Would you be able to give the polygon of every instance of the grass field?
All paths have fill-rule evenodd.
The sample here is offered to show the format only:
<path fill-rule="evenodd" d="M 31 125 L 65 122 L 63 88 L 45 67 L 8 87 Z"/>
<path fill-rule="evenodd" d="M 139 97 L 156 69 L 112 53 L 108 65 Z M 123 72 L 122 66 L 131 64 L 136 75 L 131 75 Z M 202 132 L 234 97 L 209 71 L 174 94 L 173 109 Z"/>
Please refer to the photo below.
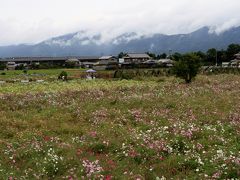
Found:
<path fill-rule="evenodd" d="M 52 80 L 56 80 L 58 76 L 62 71 L 66 71 L 67 72 L 69 76 L 74 76 L 78 77 L 83 74 L 84 74 L 86 70 L 82 69 L 45 69 L 41 70 L 28 70 L 27 73 L 24 73 L 23 70 L 5 71 L 0 71 L 0 80 L 16 80 L 31 79 L 35 79 Z"/>
<path fill-rule="evenodd" d="M 76 68 L 74 69 L 50 69 L 32 70 L 28 70 L 24 72 L 23 70 L 5 71 L 0 71 L 0 81 L 4 81 L 13 83 L 14 82 L 18 82 L 22 80 L 36 81 L 37 80 L 54 81 L 58 78 L 59 74 L 63 71 L 67 72 L 68 76 L 68 79 L 72 80 L 75 79 L 85 79 L 87 74 L 86 71 L 87 69 Z M 129 77 L 132 78 L 136 77 L 140 78 L 158 76 L 168 76 L 167 72 L 169 71 L 169 68 L 158 68 L 156 69 L 127 69 L 123 70 L 125 77 Z M 95 75 L 97 78 L 104 79 L 113 79 L 115 74 L 116 70 L 105 70 L 101 71 L 97 71 Z M 159 71 L 159 74 L 153 74 L 153 70 L 155 73 Z"/>
<path fill-rule="evenodd" d="M 175 179 L 237 179 L 240 175 L 240 76 L 223 74 L 225 75 L 200 76 L 190 85 L 183 84 L 180 80 L 172 77 L 166 78 L 154 78 L 138 81 L 130 80 L 116 81 L 98 80 L 94 81 L 76 80 L 65 82 L 55 81 L 51 82 L 23 84 L 19 83 L 0 84 L 0 179 L 66 179 L 70 180 L 81 179 Z"/>

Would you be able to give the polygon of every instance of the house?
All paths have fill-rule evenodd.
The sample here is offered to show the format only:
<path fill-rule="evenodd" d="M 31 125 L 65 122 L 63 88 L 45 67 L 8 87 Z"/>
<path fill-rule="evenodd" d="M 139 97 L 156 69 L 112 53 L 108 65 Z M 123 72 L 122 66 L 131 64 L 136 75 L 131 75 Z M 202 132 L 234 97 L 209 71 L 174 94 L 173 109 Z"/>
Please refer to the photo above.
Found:
<path fill-rule="evenodd" d="M 117 62 L 118 61 L 117 57 L 113 56 L 103 56 L 98 59 L 101 61 L 112 61 Z"/>
<path fill-rule="evenodd" d="M 230 61 L 230 66 L 233 67 L 239 67 L 240 69 L 240 59 L 235 59 Z"/>
<path fill-rule="evenodd" d="M 161 66 L 166 67 L 172 67 L 174 65 L 174 61 L 170 59 L 161 59 L 159 60 L 158 61 L 158 62 Z"/>
<path fill-rule="evenodd" d="M 81 65 L 79 60 L 75 58 L 71 58 L 65 61 L 66 62 L 65 66 L 66 64 L 66 67 L 79 67 Z"/>
<path fill-rule="evenodd" d="M 222 67 L 225 68 L 230 66 L 230 62 L 222 62 Z"/>
<path fill-rule="evenodd" d="M 124 61 L 123 65 L 125 63 L 133 63 L 137 64 L 142 63 L 148 60 L 151 60 L 151 58 L 148 54 L 144 53 L 128 53 L 127 55 L 123 57 Z"/>
<path fill-rule="evenodd" d="M 102 70 L 117 69 L 118 67 L 118 59 L 114 56 L 103 56 L 101 57 L 100 57 L 98 62 L 93 65 L 93 68 L 96 70 Z"/>
<path fill-rule="evenodd" d="M 58 66 L 63 66 L 68 58 L 62 57 L 13 57 L 15 58 L 10 58 L 0 59 L 0 62 L 6 63 L 11 62 L 13 64 L 21 65 L 22 64 L 26 67 L 32 68 L 37 65 L 38 66 L 44 64 L 44 66 L 53 66 L 51 65 Z"/>
<path fill-rule="evenodd" d="M 16 70 L 14 69 L 18 66 L 17 65 L 15 62 L 11 61 L 12 62 L 7 62 L 6 68 L 8 69 L 6 70 Z"/>
<path fill-rule="evenodd" d="M 155 60 L 149 59 L 151 60 L 144 61 L 144 62 L 139 64 L 138 67 L 141 68 L 156 68 L 158 65 L 157 60 Z"/>
<path fill-rule="evenodd" d="M 236 54 L 235 55 L 236 59 L 240 60 L 240 52 Z"/>
<path fill-rule="evenodd" d="M 80 62 L 82 68 L 93 68 L 93 65 L 99 61 L 99 57 L 97 56 L 82 56 L 78 58 Z"/>
<path fill-rule="evenodd" d="M 142 63 L 146 64 L 157 64 L 157 60 L 148 60 Z"/>
<path fill-rule="evenodd" d="M 239 67 L 240 69 L 240 53 L 238 53 L 234 55 L 235 57 L 236 58 L 230 61 L 230 66 L 233 67 Z"/>
<path fill-rule="evenodd" d="M 79 64 L 80 64 L 85 67 L 89 67 L 93 66 L 93 64 L 99 61 L 99 57 L 93 56 L 68 56 L 64 57 L 22 57 L 6 58 L 0 59 L 0 62 L 6 63 L 9 62 L 14 62 L 17 64 L 21 63 L 29 65 L 31 67 L 32 64 L 38 64 L 38 65 L 42 64 L 58 66 L 64 66 L 66 63 L 66 61 L 73 61 L 77 62 L 78 60 Z"/>

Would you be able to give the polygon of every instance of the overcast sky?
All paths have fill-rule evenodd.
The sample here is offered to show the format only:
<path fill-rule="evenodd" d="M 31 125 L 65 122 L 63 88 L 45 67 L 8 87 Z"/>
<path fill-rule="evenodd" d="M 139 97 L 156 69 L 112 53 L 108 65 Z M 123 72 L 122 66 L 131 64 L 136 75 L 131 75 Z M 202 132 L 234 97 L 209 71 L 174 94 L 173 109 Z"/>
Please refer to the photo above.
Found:
<path fill-rule="evenodd" d="M 106 38 L 110 38 L 119 34 L 126 32 L 137 32 L 145 34 L 160 33 L 170 34 L 181 33 L 187 33 L 195 30 L 203 26 L 210 26 L 217 29 L 218 34 L 219 33 L 231 27 L 240 25 L 240 0 L 0 0 L 0 45 L 4 45 L 24 43 L 36 43 L 51 37 L 82 30 L 87 30 L 92 33 L 101 32 Z"/>

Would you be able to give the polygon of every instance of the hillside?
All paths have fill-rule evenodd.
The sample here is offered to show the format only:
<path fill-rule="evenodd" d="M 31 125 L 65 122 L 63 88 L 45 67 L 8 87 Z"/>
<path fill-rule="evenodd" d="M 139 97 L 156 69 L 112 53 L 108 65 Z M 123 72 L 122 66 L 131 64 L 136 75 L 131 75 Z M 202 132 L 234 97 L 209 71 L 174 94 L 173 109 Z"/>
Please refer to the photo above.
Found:
<path fill-rule="evenodd" d="M 146 52 L 148 51 L 156 53 L 160 53 L 167 52 L 171 50 L 175 52 L 204 51 L 208 50 L 210 48 L 215 48 L 222 49 L 226 48 L 229 44 L 234 43 L 240 43 L 240 27 L 230 29 L 220 34 L 210 33 L 210 29 L 207 27 L 203 27 L 203 28 L 188 34 L 167 35 L 161 34 L 154 34 L 150 36 L 144 35 L 140 35 L 136 33 L 126 33 L 108 40 L 104 40 L 101 34 L 90 35 L 86 32 L 82 31 L 62 36 L 49 39 L 38 44 L 32 45 L 18 45 L 14 46 L 0 47 L 0 57 L 29 56 L 59 56 L 82 55 L 108 55 L 112 54 L 115 55 L 121 52 Z"/>

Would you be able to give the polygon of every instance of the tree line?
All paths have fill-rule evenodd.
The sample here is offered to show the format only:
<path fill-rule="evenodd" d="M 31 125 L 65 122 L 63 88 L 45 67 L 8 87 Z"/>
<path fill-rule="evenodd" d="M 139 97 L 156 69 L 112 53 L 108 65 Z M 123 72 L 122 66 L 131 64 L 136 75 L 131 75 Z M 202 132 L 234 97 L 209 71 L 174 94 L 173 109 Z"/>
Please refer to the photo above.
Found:
<path fill-rule="evenodd" d="M 240 51 L 240 45 L 238 44 L 230 44 L 227 48 L 226 50 L 218 50 L 214 48 L 209 49 L 205 52 L 200 51 L 187 53 L 183 54 L 176 52 L 174 54 L 170 54 L 168 55 L 165 53 L 157 55 L 153 53 L 149 52 L 147 52 L 148 55 L 154 59 L 164 59 L 168 58 L 173 60 L 176 61 L 174 65 L 171 69 L 172 74 L 173 74 L 177 77 L 184 79 L 186 83 L 191 83 L 192 81 L 196 76 L 199 72 L 202 65 L 208 65 L 206 66 L 217 65 L 221 65 L 223 61 L 224 62 L 228 62 L 234 59 L 235 59 L 235 54 L 239 53 Z M 122 51 L 119 55 L 119 58 L 121 58 L 125 56 L 125 55 Z"/>
<path fill-rule="evenodd" d="M 215 65 L 216 63 L 221 66 L 222 62 L 228 62 L 234 59 L 235 58 L 234 55 L 240 52 L 240 45 L 238 44 L 230 44 L 225 51 L 223 48 L 222 50 L 218 50 L 214 48 L 211 48 L 209 49 L 205 52 L 199 51 L 193 52 L 191 53 L 195 54 L 200 57 L 203 64 L 204 65 Z M 168 58 L 173 60 L 178 61 L 185 55 L 177 52 L 176 52 L 172 54 L 163 53 L 161 54 L 157 54 L 150 52 L 146 52 L 148 55 L 154 59 L 164 59 Z M 121 58 L 124 57 L 125 53 L 122 52 L 118 55 L 120 59 Z"/>
<path fill-rule="evenodd" d="M 224 62 L 228 62 L 234 59 L 235 59 L 234 55 L 240 52 L 240 45 L 238 44 L 230 44 L 226 50 L 218 50 L 214 48 L 211 48 L 207 50 L 207 52 L 198 51 L 193 53 L 200 57 L 203 64 L 206 65 L 214 65 L 216 64 L 221 65 L 223 61 Z M 170 58 L 174 60 L 178 61 L 182 58 L 183 54 L 177 53 L 172 54 L 174 55 L 169 55 L 171 56 Z"/>

